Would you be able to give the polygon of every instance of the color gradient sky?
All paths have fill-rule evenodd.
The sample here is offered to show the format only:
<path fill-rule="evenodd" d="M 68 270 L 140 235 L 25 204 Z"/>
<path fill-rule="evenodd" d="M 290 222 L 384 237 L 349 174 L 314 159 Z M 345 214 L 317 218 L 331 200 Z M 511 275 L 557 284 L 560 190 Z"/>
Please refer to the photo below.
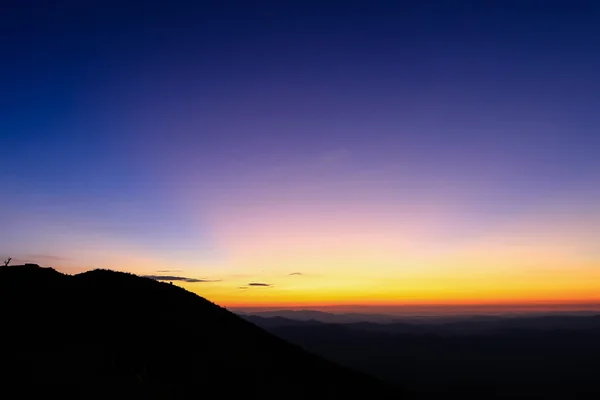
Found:
<path fill-rule="evenodd" d="M 522 1 L 314 2 L 310 1 L 126 2 L 16 2 L 0 12 L 0 30 L 3 36 L 0 69 L 0 183 L 4 190 L 0 200 L 0 255 L 73 273 L 94 268 L 110 268 L 138 274 L 189 278 L 175 282 L 223 306 L 359 304 L 473 304 L 541 302 L 600 302 L 600 4 L 595 1 Z"/>

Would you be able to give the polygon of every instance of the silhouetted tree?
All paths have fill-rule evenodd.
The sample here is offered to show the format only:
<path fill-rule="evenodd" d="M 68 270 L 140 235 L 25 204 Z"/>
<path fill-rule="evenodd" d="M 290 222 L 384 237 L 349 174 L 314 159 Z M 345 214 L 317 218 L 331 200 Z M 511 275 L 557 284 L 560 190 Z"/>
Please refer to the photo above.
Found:
<path fill-rule="evenodd" d="M 10 256 L 4 263 L 4 266 L 8 266 L 10 263 L 12 259 Z"/>

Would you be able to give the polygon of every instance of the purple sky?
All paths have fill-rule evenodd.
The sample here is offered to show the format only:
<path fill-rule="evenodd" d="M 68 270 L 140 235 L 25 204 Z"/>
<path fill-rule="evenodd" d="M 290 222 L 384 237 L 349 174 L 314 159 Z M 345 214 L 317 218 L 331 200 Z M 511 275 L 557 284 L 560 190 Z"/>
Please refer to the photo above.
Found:
<path fill-rule="evenodd" d="M 0 77 L 0 181 L 5 193 L 0 199 L 0 254 L 70 270 L 101 266 L 151 273 L 157 265 L 171 265 L 195 277 L 260 276 L 262 261 L 276 278 L 302 266 L 260 257 L 246 265 L 237 261 L 241 254 L 254 258 L 260 246 L 287 253 L 288 245 L 278 242 L 286 235 L 310 247 L 320 231 L 343 247 L 360 243 L 392 243 L 400 236 L 434 252 L 454 250 L 486 238 L 511 237 L 520 232 L 527 240 L 548 230 L 565 231 L 564 243 L 581 243 L 575 254 L 597 263 L 598 231 L 585 225 L 600 216 L 600 113 L 600 10 L 596 2 L 402 2 L 245 2 L 222 1 L 191 6 L 174 2 L 105 3 L 83 2 L 9 6 L 0 19 L 4 41 Z M 386 254 L 386 267 L 369 259 L 353 268 L 384 278 L 391 274 L 394 255 Z M 335 279 L 344 261 L 325 254 L 322 269 Z M 370 238 L 346 236 L 371 232 Z"/>

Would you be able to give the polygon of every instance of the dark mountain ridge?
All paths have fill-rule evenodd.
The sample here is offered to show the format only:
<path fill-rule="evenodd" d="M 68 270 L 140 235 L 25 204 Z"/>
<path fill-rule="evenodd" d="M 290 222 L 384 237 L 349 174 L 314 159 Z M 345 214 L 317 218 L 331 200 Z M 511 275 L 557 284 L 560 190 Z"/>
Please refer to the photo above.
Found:
<path fill-rule="evenodd" d="M 284 310 L 262 311 L 243 311 L 234 309 L 233 311 L 247 319 L 252 317 L 271 318 L 278 317 L 298 321 L 311 321 L 315 322 L 344 324 L 363 323 L 393 326 L 417 326 L 434 330 L 440 327 L 456 327 L 460 330 L 476 326 L 484 328 L 505 327 L 510 325 L 528 328 L 553 328 L 557 326 L 568 326 L 574 323 L 577 327 L 583 323 L 589 323 L 592 319 L 600 317 L 600 310 L 539 312 L 517 313 L 487 314 L 461 314 L 439 315 L 404 315 L 382 314 L 334 313 L 312 310 Z"/>
<path fill-rule="evenodd" d="M 470 335 L 486 333 L 495 333 L 525 331 L 537 332 L 546 331 L 595 331 L 600 333 L 600 315 L 546 315 L 540 316 L 498 317 L 474 316 L 470 318 L 465 317 L 458 319 L 440 319 L 423 321 L 413 320 L 404 320 L 393 322 L 377 322 L 363 321 L 341 322 L 326 322 L 314 319 L 295 319 L 283 317 L 266 317 L 262 315 L 239 314 L 245 319 L 259 326 L 266 328 L 290 326 L 306 327 L 316 325 L 339 325 L 346 329 L 386 333 L 442 334 L 447 335 Z"/>
<path fill-rule="evenodd" d="M 105 270 L 97 270 L 71 276 L 34 265 L 0 267 L 0 303 L 3 308 L 1 339 L 3 359 L 0 375 L 5 388 L 13 384 L 23 393 L 43 387 L 46 395 L 54 391 L 62 395 L 73 395 L 85 398 L 218 398 L 236 397 L 270 399 L 295 399 L 316 398 L 340 399 L 357 396 L 367 398 L 407 398 L 406 394 L 369 376 L 337 365 L 286 342 L 201 297 L 176 286 L 129 274 Z"/>

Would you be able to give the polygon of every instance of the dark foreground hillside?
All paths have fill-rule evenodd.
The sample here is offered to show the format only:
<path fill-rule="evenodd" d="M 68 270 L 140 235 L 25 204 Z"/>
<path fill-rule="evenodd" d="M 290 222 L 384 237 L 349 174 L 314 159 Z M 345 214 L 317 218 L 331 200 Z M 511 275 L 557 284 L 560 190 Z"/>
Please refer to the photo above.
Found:
<path fill-rule="evenodd" d="M 63 397 L 98 398 L 214 399 L 235 398 L 288 399 L 411 398 L 396 388 L 392 389 L 374 378 L 340 367 L 273 336 L 252 324 L 200 297 L 176 286 L 133 275 L 103 270 L 97 270 L 73 276 L 64 275 L 52 269 L 27 265 L 0 268 L 0 304 L 2 310 L 0 334 L 1 360 L 0 374 L 2 398 L 22 398 L 41 392 L 45 397 L 56 394 Z"/>

